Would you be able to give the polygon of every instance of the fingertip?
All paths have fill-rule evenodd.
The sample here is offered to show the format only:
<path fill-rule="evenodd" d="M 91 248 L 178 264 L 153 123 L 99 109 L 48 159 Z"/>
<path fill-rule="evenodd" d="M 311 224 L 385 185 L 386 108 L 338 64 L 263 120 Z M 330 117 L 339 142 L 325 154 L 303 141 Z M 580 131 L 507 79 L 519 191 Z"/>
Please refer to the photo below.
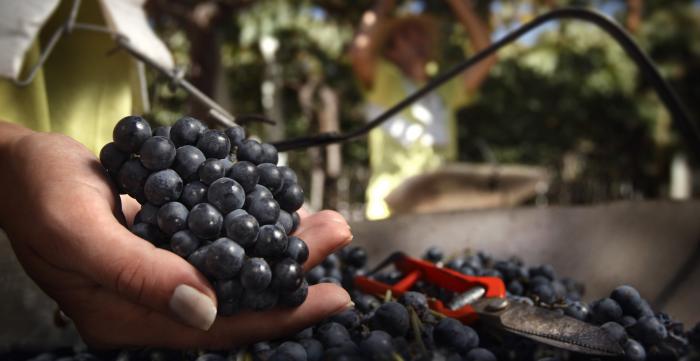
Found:
<path fill-rule="evenodd" d="M 310 287 L 306 302 L 301 306 L 303 307 L 307 302 L 311 302 L 312 307 L 323 306 L 321 310 L 328 316 L 334 315 L 354 306 L 354 305 L 348 292 L 344 288 L 332 283 L 320 283 Z M 323 302 L 321 305 L 315 305 L 317 299 Z"/>

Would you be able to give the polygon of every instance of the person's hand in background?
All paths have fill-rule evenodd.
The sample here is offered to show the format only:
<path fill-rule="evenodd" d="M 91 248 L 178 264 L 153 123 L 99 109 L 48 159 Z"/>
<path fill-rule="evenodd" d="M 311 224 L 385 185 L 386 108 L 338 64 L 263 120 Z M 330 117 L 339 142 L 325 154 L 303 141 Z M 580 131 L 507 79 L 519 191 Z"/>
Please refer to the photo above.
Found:
<path fill-rule="evenodd" d="M 0 226 L 7 232 L 17 257 L 30 277 L 50 296 L 73 321 L 84 340 L 90 345 L 100 347 L 135 346 L 159 346 L 177 348 L 222 348 L 280 336 L 303 328 L 347 308 L 351 303 L 349 295 L 340 287 L 330 284 L 321 284 L 310 287 L 306 302 L 295 309 L 275 309 L 264 312 L 246 312 L 230 317 L 216 317 L 216 296 L 207 280 L 189 263 L 175 254 L 158 248 L 131 233 L 123 223 L 131 221 L 140 206 L 130 197 L 118 197 L 110 185 L 104 171 L 96 158 L 82 145 L 66 136 L 34 132 L 6 123 L 0 123 Z M 323 260 L 326 256 L 350 242 L 352 238 L 349 227 L 343 217 L 330 210 L 303 216 L 296 234 L 307 242 L 310 254 L 304 268 L 309 269 Z"/>

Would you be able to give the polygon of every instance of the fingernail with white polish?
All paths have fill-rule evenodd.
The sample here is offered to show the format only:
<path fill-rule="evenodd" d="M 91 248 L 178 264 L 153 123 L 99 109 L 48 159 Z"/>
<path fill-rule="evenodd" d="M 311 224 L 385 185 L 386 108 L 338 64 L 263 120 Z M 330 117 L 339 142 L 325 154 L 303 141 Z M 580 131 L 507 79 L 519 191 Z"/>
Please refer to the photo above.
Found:
<path fill-rule="evenodd" d="M 216 318 L 217 308 L 209 297 L 192 287 L 184 284 L 177 286 L 170 300 L 169 305 L 171 309 L 182 321 L 188 325 L 205 331 L 209 329 Z"/>

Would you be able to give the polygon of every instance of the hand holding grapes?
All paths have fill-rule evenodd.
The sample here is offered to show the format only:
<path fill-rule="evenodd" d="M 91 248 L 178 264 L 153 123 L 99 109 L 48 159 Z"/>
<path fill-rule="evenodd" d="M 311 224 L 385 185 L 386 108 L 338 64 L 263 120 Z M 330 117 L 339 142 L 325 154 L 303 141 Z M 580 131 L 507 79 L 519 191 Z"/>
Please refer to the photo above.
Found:
<path fill-rule="evenodd" d="M 132 221 L 140 206 L 131 198 L 116 196 L 99 162 L 86 148 L 68 137 L 34 132 L 16 126 L 0 123 L 0 225 L 8 233 L 17 256 L 27 272 L 45 292 L 57 301 L 63 311 L 73 320 L 84 339 L 91 344 L 100 346 L 147 345 L 181 348 L 203 347 L 220 348 L 278 336 L 314 323 L 346 308 L 351 300 L 346 292 L 335 285 L 323 284 L 310 287 L 306 301 L 299 308 L 270 310 L 265 312 L 243 312 L 231 317 L 219 317 L 214 321 L 216 297 L 211 285 L 190 263 L 172 252 L 158 248 L 129 232 L 123 223 Z M 296 234 L 308 244 L 309 256 L 303 267 L 308 269 L 322 260 L 325 256 L 349 242 L 352 236 L 345 220 L 336 213 L 327 211 L 303 217 Z"/>

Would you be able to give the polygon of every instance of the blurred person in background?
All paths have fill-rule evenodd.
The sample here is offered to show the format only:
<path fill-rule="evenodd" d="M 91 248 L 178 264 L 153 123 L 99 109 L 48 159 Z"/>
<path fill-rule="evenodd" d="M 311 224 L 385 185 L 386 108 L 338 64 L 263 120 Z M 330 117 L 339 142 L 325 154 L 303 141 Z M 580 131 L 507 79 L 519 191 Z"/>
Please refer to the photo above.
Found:
<path fill-rule="evenodd" d="M 74 4 L 80 4 L 77 22 L 105 26 L 129 37 L 130 44 L 165 67 L 173 67 L 169 52 L 150 29 L 142 6 L 144 1 L 111 0 L 89 1 L 28 0 L 0 2 L 0 227 L 7 235 L 15 254 L 26 272 L 42 290 L 57 302 L 88 344 L 100 347 L 137 346 L 156 346 L 176 348 L 223 348 L 263 339 L 271 339 L 300 329 L 346 309 L 352 303 L 343 288 L 328 284 L 310 287 L 307 301 L 298 308 L 218 318 L 214 291 L 204 277 L 187 261 L 132 234 L 124 225 L 132 221 L 140 206 L 133 198 L 116 195 L 94 153 L 112 139 L 112 130 L 119 118 L 142 112 L 135 62 L 125 51 L 114 51 L 118 44 L 108 33 L 68 28 L 35 77 L 27 85 L 18 85 L 18 79 L 25 79 L 31 67 L 39 61 L 41 48 L 46 48 L 56 30 L 64 26 Z M 339 213 L 324 211 L 312 215 L 304 214 L 298 232 L 308 244 L 310 255 L 305 266 L 308 270 L 328 255 L 349 242 L 351 237 L 348 225 Z M 0 242 L 8 242 L 1 231 Z M 39 319 L 27 314 L 27 320 Z"/>
<path fill-rule="evenodd" d="M 462 77 L 450 81 L 370 132 L 369 137 L 370 164 L 371 174 L 366 193 L 367 203 L 366 214 L 369 219 L 381 219 L 390 216 L 390 210 L 384 199 L 407 178 L 435 169 L 448 162 L 455 161 L 457 153 L 457 137 L 456 110 L 467 103 L 485 79 L 497 58 L 493 56 L 464 72 Z M 425 14 L 390 17 L 395 5 L 396 0 L 378 0 L 372 10 L 365 12 L 353 41 L 350 54 L 354 71 L 364 91 L 367 104 L 366 108 L 367 120 L 372 119 L 424 85 L 437 70 L 439 47 L 438 25 L 433 17 Z M 447 0 L 455 16 L 467 32 L 472 51 L 477 52 L 490 45 L 490 31 L 486 24 L 476 13 L 470 0 Z"/>

